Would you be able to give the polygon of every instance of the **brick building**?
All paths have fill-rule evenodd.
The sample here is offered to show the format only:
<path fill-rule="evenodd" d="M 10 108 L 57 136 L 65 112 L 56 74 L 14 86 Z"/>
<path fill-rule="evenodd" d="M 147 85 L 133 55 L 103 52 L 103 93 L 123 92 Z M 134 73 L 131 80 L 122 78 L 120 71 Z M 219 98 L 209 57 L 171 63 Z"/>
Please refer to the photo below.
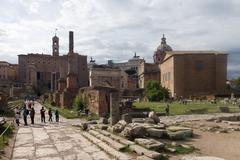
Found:
<path fill-rule="evenodd" d="M 170 90 L 172 96 L 177 97 L 184 96 L 182 97 L 197 96 L 205 95 L 220 94 L 226 92 L 227 70 L 227 54 L 222 53 L 214 51 L 167 51 L 165 57 L 162 62 L 160 66 L 161 70 L 161 84 L 166 87 Z"/>
<path fill-rule="evenodd" d="M 66 78 L 68 73 L 68 62 L 69 54 L 61 55 L 59 55 L 59 38 L 55 35 L 52 39 L 52 55 L 46 54 L 31 53 L 26 55 L 22 54 L 18 55 L 19 71 L 19 80 L 22 82 L 33 85 L 37 85 L 40 82 L 52 89 L 52 91 L 56 90 L 57 82 L 61 74 L 61 77 Z M 78 87 L 81 87 L 88 86 L 88 77 L 87 60 L 87 56 L 83 55 L 79 55 L 78 53 L 73 53 L 74 57 L 74 60 L 72 61 L 73 69 L 74 67 L 74 72 L 77 76 L 77 83 Z M 74 43 L 69 43 L 69 52 L 73 52 Z M 72 31 L 72 35 L 73 37 L 73 33 Z"/>
<path fill-rule="evenodd" d="M 0 61 L 0 80 L 15 81 L 18 79 L 18 65 L 16 64 L 11 64 L 5 61 Z"/>
<path fill-rule="evenodd" d="M 139 88 L 145 88 L 147 83 L 147 81 L 152 80 L 156 81 L 160 81 L 160 68 L 158 64 L 150 63 L 142 62 L 138 70 L 138 78 Z"/>
<path fill-rule="evenodd" d="M 170 90 L 171 96 L 176 97 L 181 97 L 179 96 L 188 97 L 223 94 L 226 90 L 227 72 L 227 54 L 214 51 L 175 51 L 166 43 L 166 39 L 163 34 L 162 42 L 154 53 L 153 57 L 154 63 L 147 63 L 143 62 L 140 67 L 138 75 L 139 79 L 139 84 L 140 88 L 144 88 L 147 81 L 151 80 L 155 80 L 159 81 L 162 85 Z"/>

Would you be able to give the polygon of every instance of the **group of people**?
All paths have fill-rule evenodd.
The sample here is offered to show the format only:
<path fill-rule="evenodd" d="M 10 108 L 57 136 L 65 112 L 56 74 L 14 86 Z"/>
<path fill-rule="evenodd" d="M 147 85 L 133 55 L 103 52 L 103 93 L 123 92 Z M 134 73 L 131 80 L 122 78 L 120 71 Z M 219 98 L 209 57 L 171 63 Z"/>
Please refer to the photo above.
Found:
<path fill-rule="evenodd" d="M 46 111 L 43 106 L 40 111 L 41 117 L 41 121 L 42 123 L 46 123 L 45 118 L 45 113 Z M 52 116 L 53 118 L 53 113 L 51 108 L 49 108 L 48 113 L 49 119 L 48 120 L 49 122 L 53 122 Z M 55 118 L 56 122 L 59 122 L 59 114 L 58 110 L 55 110 Z"/>
<path fill-rule="evenodd" d="M 16 123 L 19 127 L 20 121 L 20 116 L 22 110 L 22 113 L 25 127 L 27 124 L 28 126 L 27 117 L 28 119 L 28 115 L 30 115 L 31 123 L 32 124 L 34 124 L 35 114 L 34 104 L 34 100 L 26 100 L 25 102 L 25 106 L 24 104 L 23 109 L 21 109 L 18 107 L 16 107 L 15 111 L 15 115 Z M 44 107 L 42 107 L 40 111 L 41 118 L 41 122 L 44 123 L 46 123 L 45 118 L 45 113 L 46 111 Z M 52 122 L 53 120 L 53 113 L 51 108 L 48 110 L 49 122 Z M 59 122 L 59 112 L 57 109 L 55 112 L 55 118 L 56 122 Z"/>

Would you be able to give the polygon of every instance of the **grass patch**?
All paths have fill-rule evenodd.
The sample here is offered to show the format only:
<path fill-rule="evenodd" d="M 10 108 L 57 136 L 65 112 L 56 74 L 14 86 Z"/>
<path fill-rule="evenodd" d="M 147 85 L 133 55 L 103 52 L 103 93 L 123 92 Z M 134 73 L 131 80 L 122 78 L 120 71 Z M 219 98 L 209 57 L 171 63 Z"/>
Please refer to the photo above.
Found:
<path fill-rule="evenodd" d="M 169 158 L 165 156 L 162 156 L 158 158 L 153 159 L 156 160 L 169 160 Z"/>
<path fill-rule="evenodd" d="M 176 146 L 175 149 L 176 149 L 176 153 L 179 154 L 187 154 L 191 153 L 195 151 L 195 148 L 191 146 L 189 148 L 185 148 L 181 146 Z"/>
<path fill-rule="evenodd" d="M 167 144 L 165 148 L 165 150 L 168 154 L 168 152 L 176 154 L 188 154 L 193 152 L 197 150 L 198 149 L 192 146 L 184 145 L 177 145 Z M 176 151 L 172 152 L 168 149 L 172 149 Z"/>
<path fill-rule="evenodd" d="M 127 145 L 119 149 L 120 152 L 126 153 L 130 153 L 134 152 L 130 149 L 129 145 Z"/>
<path fill-rule="evenodd" d="M 77 108 L 72 108 L 70 109 L 64 108 L 53 106 L 47 102 L 44 102 L 43 105 L 45 107 L 48 109 L 51 108 L 54 113 L 57 108 L 58 110 L 60 115 L 64 117 L 65 118 L 69 119 L 80 118 L 85 118 L 89 121 L 92 120 L 97 120 L 100 118 L 95 114 L 83 115 L 79 115 L 77 110 L 75 109 Z"/>
<path fill-rule="evenodd" d="M 44 102 L 43 105 L 45 107 L 48 109 L 51 108 L 54 113 L 56 109 L 57 110 L 58 110 L 60 115 L 63 116 L 63 117 L 68 119 L 79 118 L 77 111 L 74 109 L 68 109 L 59 107 L 53 106 L 47 102 Z"/>
<path fill-rule="evenodd" d="M 240 111 L 239 107 L 231 105 L 225 105 L 221 103 L 213 104 L 212 104 L 209 102 L 190 102 L 186 105 L 180 104 L 178 102 L 174 102 L 170 104 L 170 112 L 169 110 L 170 115 L 174 115 L 193 114 L 199 114 L 196 112 L 192 113 L 191 110 L 197 110 L 206 109 L 206 113 L 216 113 L 220 112 L 218 106 L 229 106 L 230 110 L 230 112 L 240 112 Z M 135 107 L 135 108 L 143 110 L 152 110 L 156 112 L 165 112 L 165 110 L 167 103 L 163 102 L 136 102 L 133 104 Z"/>
<path fill-rule="evenodd" d="M 9 109 L 2 111 L 1 109 L 0 114 L 0 116 L 7 117 L 13 117 L 15 116 L 14 109 L 18 106 L 20 108 L 24 106 L 24 104 L 23 100 L 12 100 L 14 101 L 10 101 L 8 102 L 8 106 L 7 108 Z"/>
<path fill-rule="evenodd" d="M 11 124 L 7 131 L 4 133 L 4 138 L 2 135 L 0 138 L 0 150 L 3 150 L 6 145 L 8 145 L 8 141 L 10 137 L 11 138 L 13 134 L 14 126 L 12 125 Z M 0 134 L 2 134 L 8 126 L 9 124 L 7 123 L 1 126 L 0 127 Z"/>

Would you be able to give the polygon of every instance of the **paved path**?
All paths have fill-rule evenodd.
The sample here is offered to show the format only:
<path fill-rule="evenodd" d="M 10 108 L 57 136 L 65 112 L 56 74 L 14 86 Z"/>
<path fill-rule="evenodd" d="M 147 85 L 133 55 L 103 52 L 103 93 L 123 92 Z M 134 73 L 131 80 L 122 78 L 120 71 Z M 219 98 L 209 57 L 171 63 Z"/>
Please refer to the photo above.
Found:
<path fill-rule="evenodd" d="M 227 117 L 240 116 L 240 113 L 214 113 L 210 114 L 202 114 L 186 115 L 169 116 L 161 116 L 160 118 L 161 122 L 165 123 L 166 124 L 173 124 L 177 122 L 179 123 L 180 122 L 189 121 L 206 120 L 215 119 L 223 117 Z"/>
<path fill-rule="evenodd" d="M 42 106 L 38 103 L 35 104 L 36 115 L 35 119 L 36 123 L 35 125 L 25 126 L 20 126 L 17 135 L 12 159 L 15 160 L 107 160 L 112 158 L 103 151 L 102 151 L 95 145 L 89 141 L 81 135 L 81 131 L 76 128 L 71 127 L 70 123 L 67 120 L 60 117 L 60 123 L 55 123 L 57 122 L 42 124 L 40 122 L 40 115 L 39 113 Z M 48 117 L 46 115 L 46 120 Z"/>

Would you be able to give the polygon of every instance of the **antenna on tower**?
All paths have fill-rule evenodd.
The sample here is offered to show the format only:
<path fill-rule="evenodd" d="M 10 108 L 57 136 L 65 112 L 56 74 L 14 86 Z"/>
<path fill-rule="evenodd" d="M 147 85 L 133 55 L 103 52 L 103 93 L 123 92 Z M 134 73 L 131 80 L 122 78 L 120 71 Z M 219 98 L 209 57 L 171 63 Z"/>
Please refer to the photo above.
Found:
<path fill-rule="evenodd" d="M 55 37 L 57 33 L 57 30 L 59 29 L 55 28 Z"/>

